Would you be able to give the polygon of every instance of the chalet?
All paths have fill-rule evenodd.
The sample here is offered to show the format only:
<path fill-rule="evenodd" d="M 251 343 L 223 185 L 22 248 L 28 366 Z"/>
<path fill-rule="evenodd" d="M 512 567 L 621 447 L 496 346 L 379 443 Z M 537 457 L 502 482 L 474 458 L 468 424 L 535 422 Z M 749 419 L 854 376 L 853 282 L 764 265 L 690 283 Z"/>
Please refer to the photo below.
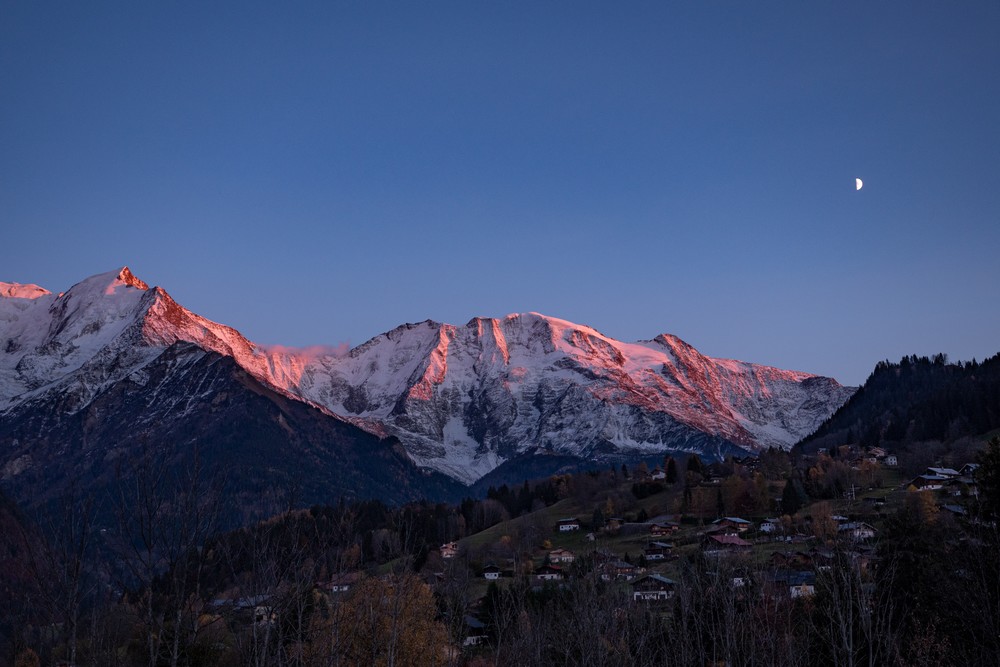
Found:
<path fill-rule="evenodd" d="M 964 465 L 960 471 L 960 476 L 956 481 L 961 491 L 977 497 L 979 496 L 977 481 L 975 477 L 979 464 L 971 463 Z"/>
<path fill-rule="evenodd" d="M 650 476 L 650 479 L 656 481 L 661 481 L 665 480 L 666 475 L 664 471 L 657 467 L 653 471 Z"/>
<path fill-rule="evenodd" d="M 675 582 L 665 577 L 658 574 L 651 574 L 642 577 L 632 582 L 633 596 L 633 601 L 654 602 L 669 600 L 674 595 L 675 587 Z"/>
<path fill-rule="evenodd" d="M 977 463 L 966 463 L 960 470 L 960 476 L 965 477 L 974 477 L 975 473 L 981 465 Z"/>
<path fill-rule="evenodd" d="M 811 573 L 807 573 L 803 575 L 788 581 L 788 586 L 789 594 L 792 599 L 808 597 L 815 595 L 815 575 Z"/>
<path fill-rule="evenodd" d="M 439 548 L 440 553 L 442 558 L 447 559 L 454 558 L 457 554 L 458 550 L 458 546 L 457 542 L 450 542 L 448 543 L 442 544 Z"/>
<path fill-rule="evenodd" d="M 671 522 L 657 522 L 649 525 L 650 536 L 657 537 L 670 535 L 678 531 L 680 527 L 678 524 Z"/>
<path fill-rule="evenodd" d="M 815 594 L 816 577 L 815 572 L 790 570 L 775 570 L 768 574 L 765 581 L 773 596 L 778 597 L 787 597 L 791 599 L 810 597 Z"/>
<path fill-rule="evenodd" d="M 604 564 L 601 569 L 602 573 L 601 578 L 606 581 L 617 580 L 623 580 L 630 581 L 637 575 L 637 568 L 629 563 L 619 560 L 614 560 Z"/>
<path fill-rule="evenodd" d="M 896 455 L 892 454 L 888 454 L 885 458 L 883 462 L 886 466 L 890 467 L 894 467 L 898 466 L 898 459 Z"/>
<path fill-rule="evenodd" d="M 502 575 L 502 571 L 501 568 L 493 564 L 489 564 L 482 569 L 482 575 L 484 579 L 494 581 L 500 579 Z"/>
<path fill-rule="evenodd" d="M 652 541 L 644 548 L 644 554 L 647 561 L 659 561 L 668 559 L 671 557 L 673 546 L 672 544 L 659 541 Z"/>
<path fill-rule="evenodd" d="M 763 521 L 759 527 L 760 532 L 770 534 L 780 532 L 781 528 L 781 522 L 779 518 L 768 518 Z"/>
<path fill-rule="evenodd" d="M 854 541 L 863 541 L 875 538 L 875 529 L 867 523 L 859 522 L 847 522 L 838 526 L 838 534 Z"/>
<path fill-rule="evenodd" d="M 558 520 L 557 525 L 558 532 L 566 532 L 580 530 L 580 523 L 577 518 L 573 518 L 567 518 Z"/>
<path fill-rule="evenodd" d="M 949 468 L 928 467 L 924 475 L 939 476 L 949 478 L 959 477 L 960 475 L 959 471 Z"/>
<path fill-rule="evenodd" d="M 929 474 L 918 475 L 909 484 L 918 490 L 934 490 L 941 489 L 945 482 L 951 478 L 945 476 Z"/>
<path fill-rule="evenodd" d="M 550 551 L 548 555 L 550 564 L 569 564 L 575 562 L 575 554 L 571 551 L 561 548 Z"/>
<path fill-rule="evenodd" d="M 724 517 L 714 521 L 712 525 L 721 531 L 736 533 L 742 533 L 749 529 L 752 525 L 751 521 L 736 517 Z"/>
<path fill-rule="evenodd" d="M 747 552 L 751 550 L 752 544 L 735 535 L 724 535 L 714 534 L 705 536 L 702 544 L 703 552 L 706 556 L 720 556 L 726 554 L 731 554 Z"/>
<path fill-rule="evenodd" d="M 544 581 L 561 580 L 565 578 L 561 567 L 552 565 L 543 565 L 534 571 L 534 575 L 539 580 Z"/>
<path fill-rule="evenodd" d="M 465 632 L 465 637 L 463 641 L 463 646 L 479 646 L 487 639 L 488 635 L 486 625 L 478 619 L 469 615 L 464 616 Z"/>

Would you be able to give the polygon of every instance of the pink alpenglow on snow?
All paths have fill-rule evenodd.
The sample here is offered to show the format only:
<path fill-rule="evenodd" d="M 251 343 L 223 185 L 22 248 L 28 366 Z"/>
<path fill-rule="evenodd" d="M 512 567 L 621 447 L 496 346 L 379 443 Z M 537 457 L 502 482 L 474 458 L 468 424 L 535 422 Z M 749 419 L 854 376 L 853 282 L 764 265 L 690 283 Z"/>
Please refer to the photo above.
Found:
<path fill-rule="evenodd" d="M 0 410 L 59 387 L 73 387 L 76 401 L 83 405 L 104 387 L 127 376 L 141 377 L 143 368 L 174 343 L 185 342 L 233 359 L 248 373 L 285 395 L 306 402 L 378 434 L 397 436 L 413 460 L 470 484 L 512 457 L 539 450 L 597 460 L 604 455 L 649 456 L 668 450 L 703 451 L 727 447 L 750 451 L 771 446 L 786 448 L 811 432 L 854 392 L 831 379 L 739 361 L 709 358 L 669 333 L 631 343 L 611 339 L 592 328 L 536 313 L 514 314 L 501 318 L 475 317 L 463 326 L 428 321 L 400 326 L 350 350 L 347 345 L 292 348 L 254 344 L 232 328 L 206 319 L 180 306 L 160 287 L 151 288 L 126 269 L 90 277 L 57 296 L 35 285 L 0 284 L 0 339 L 8 341 L 0 354 Z"/>

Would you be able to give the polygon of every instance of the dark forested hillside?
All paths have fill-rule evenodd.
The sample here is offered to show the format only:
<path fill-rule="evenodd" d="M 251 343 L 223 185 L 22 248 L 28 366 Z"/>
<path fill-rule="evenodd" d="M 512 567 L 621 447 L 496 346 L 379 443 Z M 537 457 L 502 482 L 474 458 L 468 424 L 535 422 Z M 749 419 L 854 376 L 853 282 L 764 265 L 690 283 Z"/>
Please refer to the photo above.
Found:
<path fill-rule="evenodd" d="M 879 362 L 868 379 L 853 397 L 811 435 L 796 446 L 806 451 L 858 442 L 864 446 L 881 445 L 891 447 L 904 443 L 933 440 L 944 441 L 984 433 L 1000 427 L 1000 354 L 981 362 L 948 363 L 946 355 L 940 354 L 933 357 L 906 356 L 897 363 Z"/>
<path fill-rule="evenodd" d="M 261 384 L 229 358 L 203 350 L 183 342 L 170 347 L 142 370 L 101 390 L 83 410 L 68 409 L 61 394 L 45 395 L 5 412 L 0 422 L 0 445 L 8 461 L 2 480 L 4 490 L 28 511 L 61 496 L 72 483 L 78 493 L 100 498 L 151 451 L 164 471 L 189 470 L 197 457 L 204 469 L 224 470 L 230 504 L 244 512 L 269 506 L 267 499 L 277 493 L 289 496 L 284 505 L 298 506 L 344 498 L 377 498 L 394 504 L 422 497 L 447 500 L 458 500 L 465 487 L 444 475 L 418 469 L 395 438 L 382 439 L 314 407 L 289 398 Z"/>

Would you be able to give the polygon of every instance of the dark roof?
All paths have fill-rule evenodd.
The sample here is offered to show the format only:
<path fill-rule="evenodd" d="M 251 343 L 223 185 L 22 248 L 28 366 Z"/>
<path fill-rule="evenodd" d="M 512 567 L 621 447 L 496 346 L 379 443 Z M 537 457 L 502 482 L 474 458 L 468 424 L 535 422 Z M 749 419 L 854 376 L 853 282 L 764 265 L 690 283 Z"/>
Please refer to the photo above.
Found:
<path fill-rule="evenodd" d="M 713 541 L 722 545 L 733 546 L 752 546 L 752 544 L 735 535 L 710 535 L 709 538 Z"/>
<path fill-rule="evenodd" d="M 815 585 L 816 581 L 816 574 L 811 571 L 781 570 L 776 570 L 770 573 L 770 578 L 776 583 L 784 584 L 790 586 L 811 585 Z"/>

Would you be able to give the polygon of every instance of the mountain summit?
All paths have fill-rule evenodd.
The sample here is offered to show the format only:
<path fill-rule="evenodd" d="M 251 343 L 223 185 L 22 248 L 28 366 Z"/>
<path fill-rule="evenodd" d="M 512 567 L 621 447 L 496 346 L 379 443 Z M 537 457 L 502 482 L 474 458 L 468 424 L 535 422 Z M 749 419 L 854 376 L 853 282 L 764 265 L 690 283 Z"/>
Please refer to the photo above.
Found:
<path fill-rule="evenodd" d="M 535 313 L 473 319 L 461 326 L 430 321 L 402 325 L 342 354 L 257 346 L 232 328 L 208 320 L 181 307 L 160 287 L 151 288 L 126 268 L 92 277 L 56 296 L 36 286 L 0 283 L 0 423 L 35 401 L 55 401 L 67 414 L 81 410 L 125 379 L 140 390 L 153 362 L 162 363 L 165 350 L 182 343 L 229 359 L 261 385 L 377 435 L 397 437 L 413 462 L 470 484 L 512 459 L 548 452 L 592 461 L 633 458 L 680 450 L 716 456 L 774 446 L 787 448 L 812 431 L 854 392 L 831 379 L 743 362 L 708 357 L 669 333 L 631 343 L 618 341 L 585 326 Z M 214 401 L 207 395 L 185 397 L 187 401 Z"/>

